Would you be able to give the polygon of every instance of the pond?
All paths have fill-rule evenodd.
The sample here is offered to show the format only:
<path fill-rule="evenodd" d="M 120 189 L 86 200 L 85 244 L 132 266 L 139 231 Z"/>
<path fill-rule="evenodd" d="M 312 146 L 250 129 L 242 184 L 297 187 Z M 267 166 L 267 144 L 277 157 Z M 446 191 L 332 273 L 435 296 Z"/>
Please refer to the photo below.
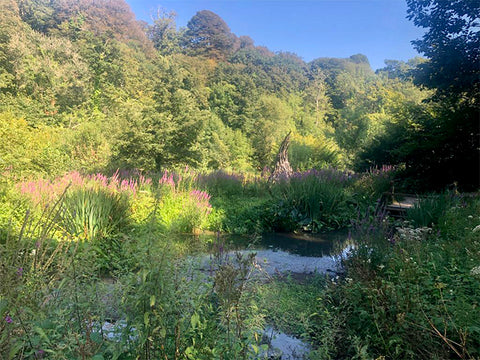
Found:
<path fill-rule="evenodd" d="M 322 234 L 284 234 L 278 233 L 252 237 L 236 235 L 199 235 L 201 242 L 209 244 L 206 250 L 210 255 L 204 255 L 199 269 L 204 270 L 211 269 L 211 263 L 208 259 L 214 254 L 231 254 L 238 253 L 245 254 L 256 253 L 255 259 L 257 266 L 268 275 L 283 274 L 289 273 L 294 274 L 308 274 L 334 272 L 340 271 L 341 259 L 351 248 L 348 232 L 344 231 L 339 231 Z"/>
<path fill-rule="evenodd" d="M 273 281 L 287 275 L 296 281 L 300 281 L 314 274 L 329 274 L 335 276 L 341 269 L 341 259 L 346 256 L 352 247 L 347 230 L 322 234 L 268 234 L 252 237 L 233 235 L 202 235 L 200 243 L 208 243 L 207 254 L 194 256 L 194 261 L 198 265 L 197 269 L 212 276 L 224 260 L 235 264 L 238 252 L 243 256 L 255 253 L 256 270 L 254 278 L 258 281 Z M 310 345 L 300 339 L 285 333 L 276 328 L 276 324 L 270 322 L 264 330 L 264 337 L 268 346 L 267 352 L 260 354 L 259 358 L 263 358 L 287 360 L 299 360 L 304 358 L 310 350 Z"/>
<path fill-rule="evenodd" d="M 216 272 L 225 260 L 234 265 L 237 258 L 235 254 L 239 252 L 243 256 L 255 253 L 255 269 L 252 274 L 251 280 L 260 284 L 273 281 L 282 281 L 282 276 L 290 276 L 295 281 L 302 281 L 316 274 L 329 274 L 334 276 L 341 268 L 341 257 L 345 255 L 351 247 L 347 231 L 340 231 L 323 234 L 268 234 L 261 236 L 247 236 L 214 234 L 192 235 L 181 235 L 176 239 L 197 246 L 197 251 L 186 258 L 182 267 L 186 272 L 186 278 L 192 280 L 197 277 L 206 282 L 212 282 Z M 310 343 L 287 333 L 282 332 L 274 322 L 265 323 L 262 339 L 263 344 L 267 345 L 267 350 L 261 351 L 256 359 L 299 360 L 305 358 L 311 349 Z M 122 314 L 114 314 L 110 317 L 116 321 L 106 321 L 101 325 L 104 335 L 112 341 L 119 341 L 120 335 L 127 324 Z M 114 302 L 119 300 L 113 295 L 111 295 L 112 309 L 115 309 Z M 110 287 L 114 295 L 115 284 L 111 284 Z"/>

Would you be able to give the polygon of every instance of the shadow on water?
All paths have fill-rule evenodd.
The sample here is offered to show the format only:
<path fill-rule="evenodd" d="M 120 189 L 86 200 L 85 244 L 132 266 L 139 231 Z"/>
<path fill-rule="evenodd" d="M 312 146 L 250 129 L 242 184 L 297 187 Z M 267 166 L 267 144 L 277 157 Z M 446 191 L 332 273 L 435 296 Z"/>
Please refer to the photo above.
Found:
<path fill-rule="evenodd" d="M 187 241 L 192 241 L 207 244 L 207 252 L 210 252 L 214 246 L 218 246 L 218 242 L 222 243 L 226 250 L 230 251 L 241 250 L 259 250 L 282 251 L 299 256 L 312 257 L 321 257 L 332 256 L 340 254 L 347 245 L 348 241 L 348 230 L 340 230 L 327 233 L 319 234 L 299 233 L 301 234 L 289 233 L 275 233 L 252 236 L 231 234 L 221 234 L 217 235 L 213 234 L 191 235 L 177 235 Z"/>
<path fill-rule="evenodd" d="M 338 231 L 321 234 L 284 234 L 280 233 L 263 235 L 258 245 L 262 249 L 282 250 L 292 254 L 303 256 L 316 257 L 332 256 L 341 252 L 345 244 L 348 237 L 348 231 Z"/>

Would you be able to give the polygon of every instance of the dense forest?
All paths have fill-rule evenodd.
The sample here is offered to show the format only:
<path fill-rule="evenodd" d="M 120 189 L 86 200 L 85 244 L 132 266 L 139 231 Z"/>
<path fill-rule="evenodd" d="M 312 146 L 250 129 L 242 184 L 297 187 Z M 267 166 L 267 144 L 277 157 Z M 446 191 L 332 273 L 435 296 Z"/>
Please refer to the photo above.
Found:
<path fill-rule="evenodd" d="M 0 359 L 181 360 L 297 359 L 326 360 L 480 359 L 480 163 L 479 154 L 480 66 L 480 2 L 472 0 L 407 0 L 407 18 L 426 32 L 412 44 L 423 56 L 406 61 L 386 60 L 383 68 L 373 71 L 365 54 L 354 54 L 347 58 L 320 57 L 309 62 L 290 52 L 272 52 L 245 35 L 235 35 L 218 15 L 205 9 L 196 13 L 184 28 L 176 27 L 176 12 L 159 9 L 149 24 L 138 21 L 124 0 L 0 0 Z"/>
<path fill-rule="evenodd" d="M 468 33 L 470 24 L 463 30 L 469 38 L 462 50 L 469 59 L 452 58 L 449 63 L 453 70 L 437 62 L 427 43 L 417 45 L 430 59 L 416 58 L 409 61 L 385 60 L 386 67 L 373 72 L 365 55 L 357 54 L 345 59 L 320 57 L 308 63 L 293 53 L 272 51 L 256 45 L 251 37 L 234 35 L 219 16 L 207 10 L 199 11 L 188 23 L 186 28 L 177 29 L 174 13 L 159 9 L 152 24 L 140 23 L 123 0 L 93 1 L 8 0 L 1 3 L 0 57 L 1 169 L 20 177 L 38 175 L 55 176 L 74 169 L 84 172 L 105 171 L 126 168 L 149 171 L 188 165 L 201 170 L 214 169 L 257 171 L 271 166 L 281 141 L 290 130 L 294 132 L 289 158 L 294 169 L 330 167 L 364 170 L 374 166 L 395 165 L 413 191 L 443 188 L 456 182 L 462 187 L 470 190 L 478 184 L 478 80 L 478 37 Z M 442 50 L 447 54 L 455 44 L 446 44 Z M 448 79 L 458 68 L 460 78 Z"/>

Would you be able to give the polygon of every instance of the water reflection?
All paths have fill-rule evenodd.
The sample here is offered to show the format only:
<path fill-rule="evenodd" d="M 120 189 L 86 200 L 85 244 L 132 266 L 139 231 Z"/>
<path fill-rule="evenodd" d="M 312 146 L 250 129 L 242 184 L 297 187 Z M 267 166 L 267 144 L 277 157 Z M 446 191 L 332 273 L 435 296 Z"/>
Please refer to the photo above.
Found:
<path fill-rule="evenodd" d="M 199 235 L 200 242 L 209 244 L 207 251 L 210 252 L 214 248 L 223 247 L 225 251 L 240 250 L 263 250 L 282 251 L 301 256 L 314 257 L 321 257 L 339 255 L 347 245 L 348 231 L 336 231 L 322 234 L 292 234 L 276 233 L 253 236 L 225 234 L 215 235 Z"/>

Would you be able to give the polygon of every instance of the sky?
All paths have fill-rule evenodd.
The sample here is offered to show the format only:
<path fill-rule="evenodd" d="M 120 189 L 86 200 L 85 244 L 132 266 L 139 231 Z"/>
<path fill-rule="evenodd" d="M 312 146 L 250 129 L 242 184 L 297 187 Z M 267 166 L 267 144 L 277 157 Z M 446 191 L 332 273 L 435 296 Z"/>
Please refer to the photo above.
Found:
<path fill-rule="evenodd" d="M 406 19 L 407 9 L 405 0 L 221 0 L 126 0 L 136 15 L 137 19 L 151 22 L 151 14 L 160 7 L 168 11 L 173 10 L 177 13 L 177 27 L 183 27 L 199 10 L 209 10 L 219 15 L 237 36 L 248 35 L 253 39 L 256 45 L 266 46 L 273 51 L 286 51 L 295 53 L 307 62 L 320 57 L 338 57 L 343 58 L 360 53 L 367 56 L 374 71 L 384 66 L 384 59 L 407 60 L 419 55 L 411 45 L 411 41 L 422 37 L 423 29 L 415 27 L 412 22 Z"/>

